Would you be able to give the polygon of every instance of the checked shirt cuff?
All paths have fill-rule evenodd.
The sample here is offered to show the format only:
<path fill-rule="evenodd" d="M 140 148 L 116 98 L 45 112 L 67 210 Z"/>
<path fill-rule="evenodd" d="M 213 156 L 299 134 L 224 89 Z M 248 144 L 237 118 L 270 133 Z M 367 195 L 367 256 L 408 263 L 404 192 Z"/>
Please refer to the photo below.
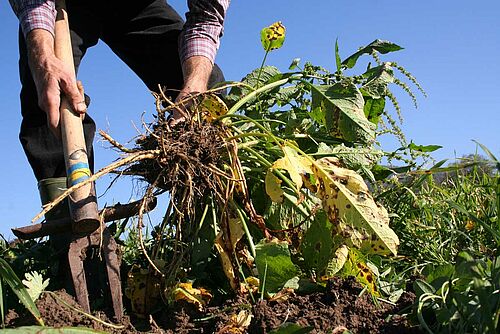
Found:
<path fill-rule="evenodd" d="M 41 0 L 34 0 L 32 1 L 25 1 L 17 14 L 20 22 L 22 31 L 25 37 L 31 31 L 35 29 L 45 29 L 54 35 L 54 29 L 56 14 L 55 5 L 53 1 Z"/>

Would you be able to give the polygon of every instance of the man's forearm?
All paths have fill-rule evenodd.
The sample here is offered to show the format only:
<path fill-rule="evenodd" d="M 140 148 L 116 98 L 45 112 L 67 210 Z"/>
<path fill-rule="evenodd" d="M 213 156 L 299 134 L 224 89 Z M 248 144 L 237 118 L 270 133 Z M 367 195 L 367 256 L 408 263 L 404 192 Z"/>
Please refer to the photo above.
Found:
<path fill-rule="evenodd" d="M 212 71 L 213 66 L 211 61 L 207 57 L 201 56 L 192 56 L 183 62 L 182 66 L 184 78 L 184 86 L 181 92 L 183 92 L 187 94 L 195 92 L 203 92 L 207 90 L 208 81 Z"/>

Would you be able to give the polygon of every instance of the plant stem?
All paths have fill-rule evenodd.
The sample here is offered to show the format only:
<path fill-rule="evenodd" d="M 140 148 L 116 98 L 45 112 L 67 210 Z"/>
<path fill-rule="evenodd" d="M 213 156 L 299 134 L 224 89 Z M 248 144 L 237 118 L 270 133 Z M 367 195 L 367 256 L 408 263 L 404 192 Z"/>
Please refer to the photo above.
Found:
<path fill-rule="evenodd" d="M 264 67 L 267 56 L 270 50 L 266 50 L 266 52 L 264 56 L 263 60 L 259 69 L 258 77 L 257 78 L 257 84 L 256 88 L 258 89 L 259 88 L 260 80 L 261 75 L 263 67 Z"/>

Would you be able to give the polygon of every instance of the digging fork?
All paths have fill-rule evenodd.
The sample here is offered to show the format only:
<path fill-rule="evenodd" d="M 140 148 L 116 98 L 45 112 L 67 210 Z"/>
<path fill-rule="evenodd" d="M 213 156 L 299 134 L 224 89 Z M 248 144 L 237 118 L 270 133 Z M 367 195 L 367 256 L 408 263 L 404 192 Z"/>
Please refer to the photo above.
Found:
<path fill-rule="evenodd" d="M 123 312 L 119 266 L 119 261 L 116 253 L 117 247 L 116 243 L 105 224 L 101 223 L 98 215 L 94 184 L 91 182 L 74 191 L 69 198 L 73 235 L 72 241 L 69 246 L 68 259 L 77 300 L 81 306 L 88 313 L 90 309 L 84 263 L 87 249 L 92 246 L 103 247 L 109 285 L 116 320 L 121 320 Z M 74 113 L 68 100 L 62 95 L 60 108 L 61 130 L 67 172 L 68 186 L 72 186 L 85 181 L 91 176 L 80 114 Z M 57 13 L 55 25 L 55 51 L 56 57 L 65 63 L 74 71 L 74 66 L 67 12 L 65 0 L 56 0 Z"/>

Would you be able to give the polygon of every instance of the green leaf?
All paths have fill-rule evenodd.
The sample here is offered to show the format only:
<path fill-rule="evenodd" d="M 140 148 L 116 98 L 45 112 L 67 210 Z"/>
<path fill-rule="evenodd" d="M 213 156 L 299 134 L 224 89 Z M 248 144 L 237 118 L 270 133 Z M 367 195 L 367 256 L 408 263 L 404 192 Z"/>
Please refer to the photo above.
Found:
<path fill-rule="evenodd" d="M 366 118 L 371 122 L 376 125 L 379 123 L 382 114 L 385 108 L 385 103 L 386 105 L 385 99 L 383 98 L 374 99 L 370 97 L 366 97 L 365 99 L 364 112 Z"/>
<path fill-rule="evenodd" d="M 25 273 L 25 278 L 22 282 L 25 286 L 32 300 L 35 302 L 47 287 L 49 283 L 49 279 L 43 280 L 42 275 L 37 272 L 33 272 L 31 273 Z"/>
<path fill-rule="evenodd" d="M 360 89 L 364 96 L 368 96 L 377 99 L 383 98 L 387 95 L 388 91 L 388 84 L 394 82 L 394 77 L 392 69 L 387 62 L 381 65 L 370 69 L 366 71 L 362 76 L 367 79 Z"/>
<path fill-rule="evenodd" d="M 341 58 L 339 52 L 338 38 L 337 37 L 335 44 L 335 55 L 336 63 L 337 73 L 340 73 L 341 71 L 341 67 L 342 63 Z"/>
<path fill-rule="evenodd" d="M 268 334 L 306 334 L 312 331 L 315 328 L 308 326 L 310 327 L 301 327 L 300 325 L 293 323 L 288 323 L 286 322 L 281 325 L 278 329 L 273 330 Z"/>
<path fill-rule="evenodd" d="M 0 276 L 2 280 L 6 282 L 17 296 L 21 302 L 35 318 L 40 325 L 44 325 L 43 319 L 41 317 L 40 313 L 23 284 L 7 262 L 2 258 L 0 258 Z"/>
<path fill-rule="evenodd" d="M 276 49 L 280 48 L 283 44 L 285 39 L 285 33 L 286 29 L 285 28 L 280 21 L 278 21 L 268 27 L 263 28 L 261 31 L 261 42 L 263 47 L 266 52 Z"/>
<path fill-rule="evenodd" d="M 364 143 L 371 143 L 374 139 L 376 126 L 369 121 L 365 116 L 364 111 L 364 100 L 362 94 L 352 82 L 346 81 L 330 85 L 320 85 L 322 86 L 311 85 L 312 93 L 312 109 L 319 108 L 324 113 L 325 117 L 326 126 L 331 135 L 349 142 Z"/>
<path fill-rule="evenodd" d="M 265 286 L 262 288 L 269 293 L 276 293 L 282 289 L 286 282 L 298 275 L 298 270 L 291 260 L 287 242 L 267 242 L 265 239 L 255 246 L 256 252 L 255 262 L 259 273 L 259 278 L 261 282 L 265 282 Z"/>
<path fill-rule="evenodd" d="M 418 279 L 414 282 L 413 287 L 415 292 L 417 296 L 418 297 L 424 293 L 433 294 L 435 293 L 435 290 L 433 286 L 423 280 L 419 279 Z"/>
<path fill-rule="evenodd" d="M 378 51 L 379 53 L 384 54 L 391 52 L 402 50 L 403 48 L 391 42 L 377 39 L 365 47 L 362 48 L 358 51 L 344 60 L 341 64 L 349 68 L 354 67 L 359 57 L 364 54 L 370 54 L 374 51 Z"/>
<path fill-rule="evenodd" d="M 25 334 L 87 334 L 85 333 L 92 334 L 105 334 L 105 332 L 98 331 L 87 328 L 75 327 L 65 327 L 53 328 L 37 326 L 23 326 L 23 327 L 3 329 L 1 332 L 3 334 L 9 334 L 11 333 L 16 334 L 20 333 Z"/>
<path fill-rule="evenodd" d="M 370 169 L 383 157 L 383 152 L 379 150 L 374 149 L 370 147 L 348 147 L 342 144 L 335 146 L 331 151 L 332 155 L 340 159 L 345 168 L 353 170 L 358 170 L 364 167 L 365 168 Z"/>
<path fill-rule="evenodd" d="M 334 247 L 332 239 L 332 226 L 324 210 L 318 210 L 311 225 L 307 230 L 303 238 L 301 245 L 301 249 L 305 265 L 307 269 L 314 270 L 318 273 L 321 273 L 327 266 L 332 256 L 332 252 Z"/>
<path fill-rule="evenodd" d="M 408 146 L 409 149 L 421 152 L 433 152 L 443 147 L 439 145 L 417 145 L 413 143 L 410 143 Z"/>

